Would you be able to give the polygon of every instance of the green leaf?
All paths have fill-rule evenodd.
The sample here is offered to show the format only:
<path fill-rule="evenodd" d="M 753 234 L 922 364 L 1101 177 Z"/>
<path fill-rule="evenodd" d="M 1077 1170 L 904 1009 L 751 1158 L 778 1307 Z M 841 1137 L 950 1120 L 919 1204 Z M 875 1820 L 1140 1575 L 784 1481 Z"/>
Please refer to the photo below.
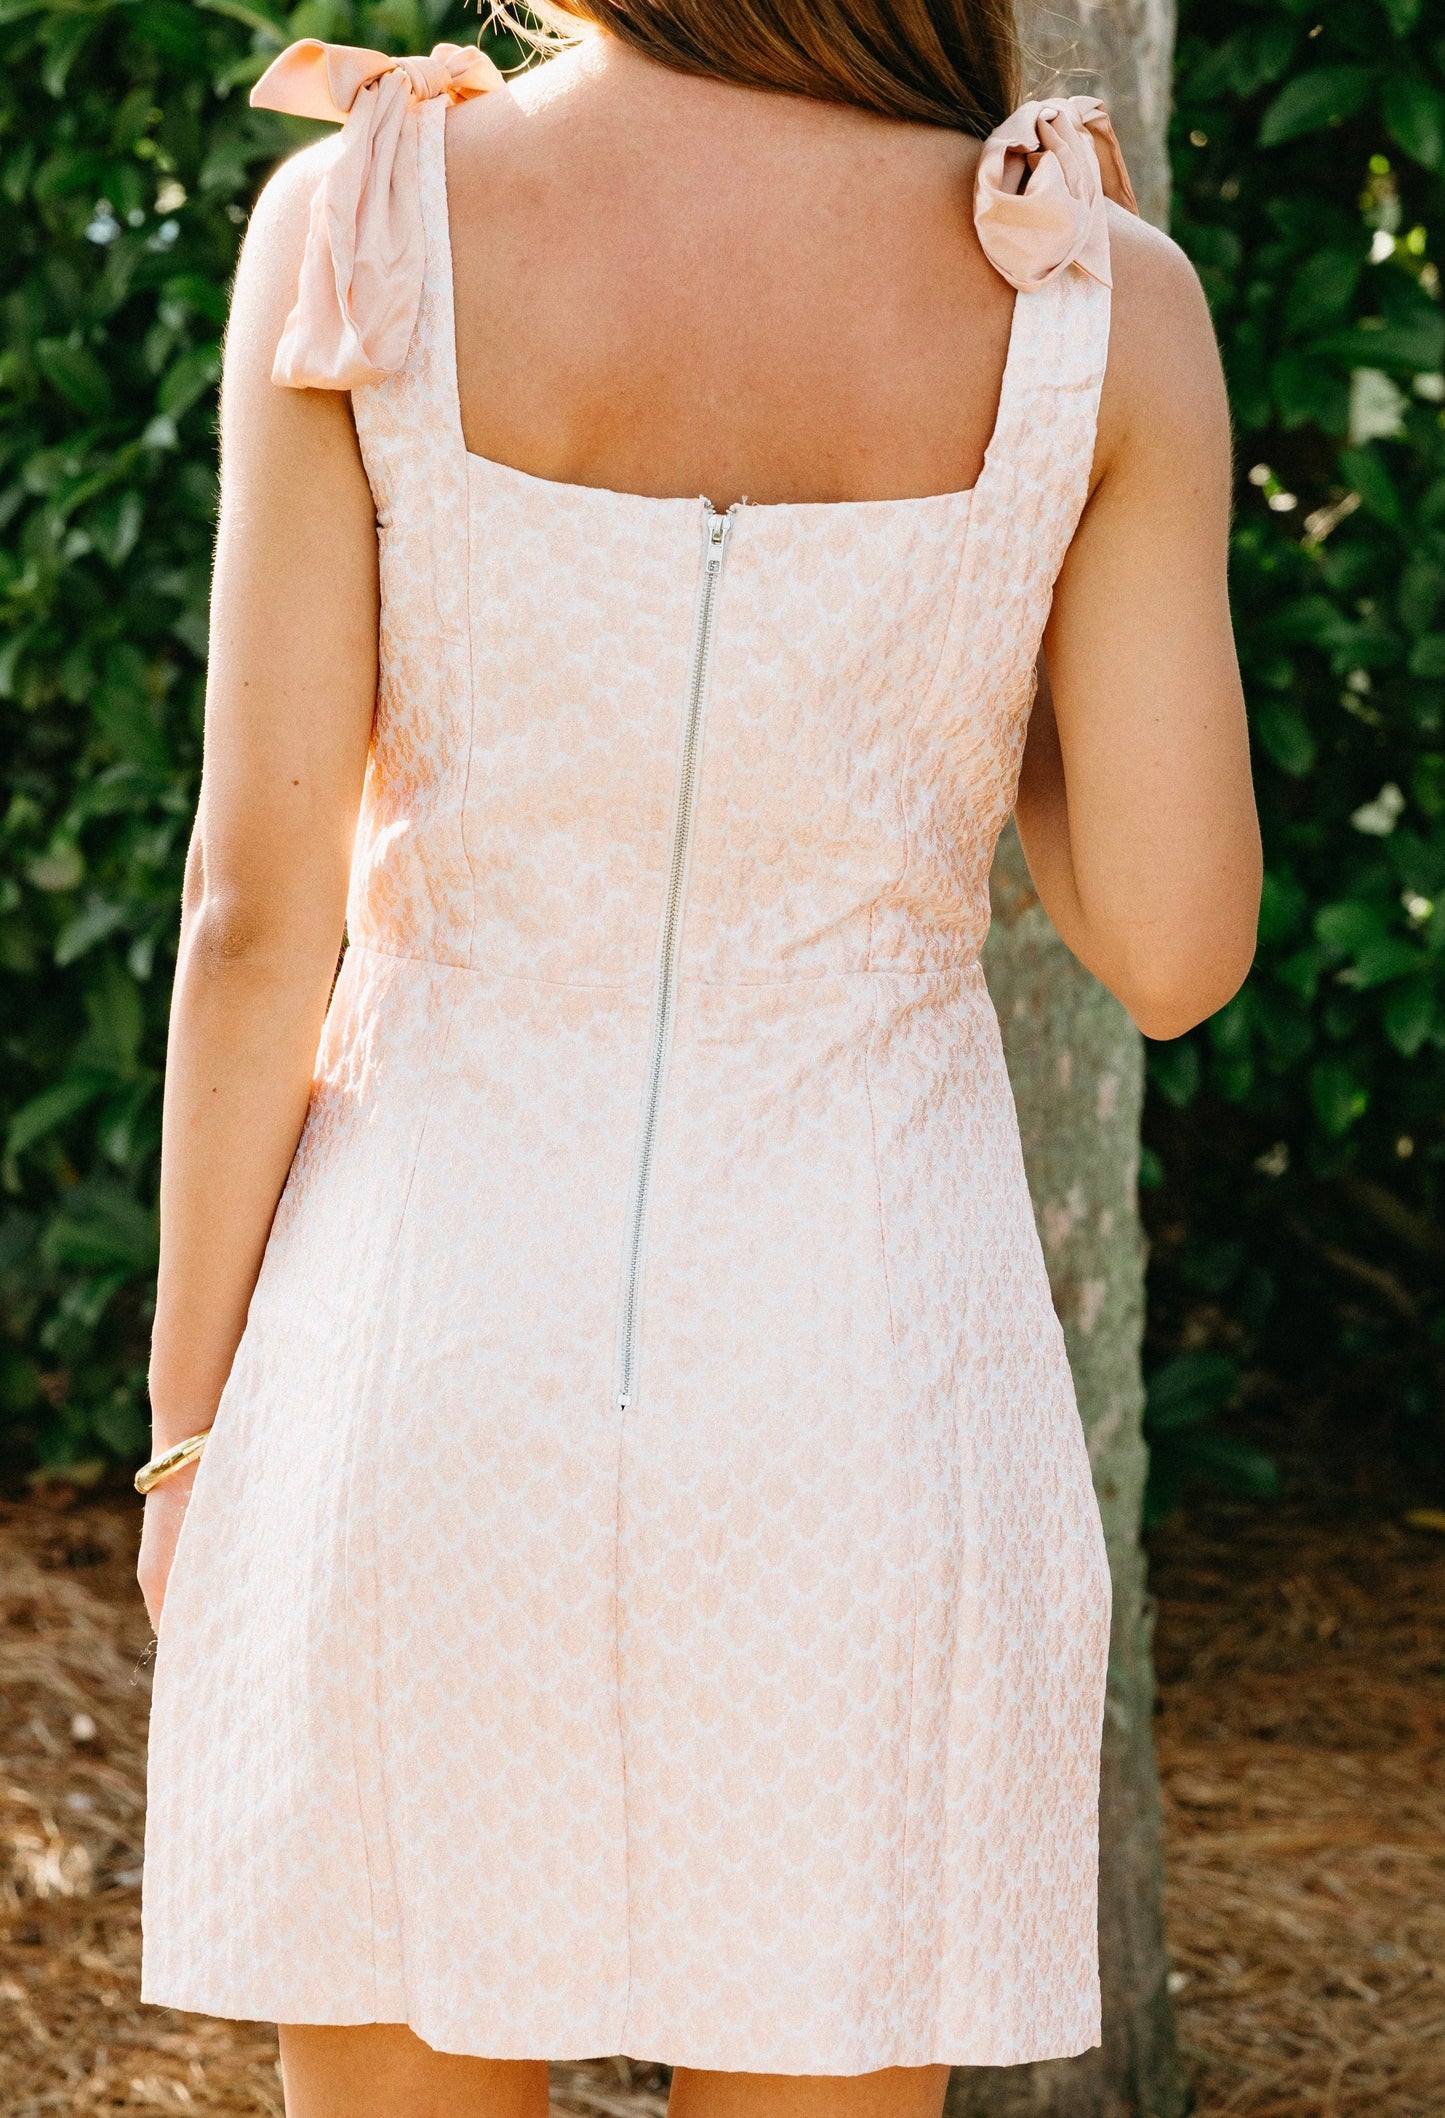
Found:
<path fill-rule="evenodd" d="M 1386 127 L 1397 144 L 1413 159 L 1432 171 L 1445 167 L 1445 95 L 1420 73 L 1410 70 L 1389 75 L 1381 93 L 1381 108 Z"/>
<path fill-rule="evenodd" d="M 75 889 L 84 878 L 85 862 L 79 848 L 72 844 L 60 842 L 27 863 L 25 870 L 26 879 L 36 888 L 44 892 L 60 894 Z"/>
<path fill-rule="evenodd" d="M 220 374 L 220 349 L 215 344 L 194 349 L 181 356 L 168 371 L 157 394 L 157 410 L 160 415 L 173 421 L 179 420 L 203 394 L 213 387 Z"/>
<path fill-rule="evenodd" d="M 48 204 L 78 192 L 86 192 L 94 196 L 103 182 L 107 165 L 102 155 L 93 149 L 61 147 L 48 156 L 33 177 L 33 192 L 39 203 Z"/>
<path fill-rule="evenodd" d="M 1194 1426 L 1214 1416 L 1234 1397 L 1240 1384 L 1240 1371 L 1236 1362 L 1225 1354 L 1201 1351 L 1182 1354 L 1162 1365 L 1149 1379 L 1146 1392 L 1145 1429 L 1152 1435 Z"/>
<path fill-rule="evenodd" d="M 154 101 L 153 83 L 143 82 L 130 89 L 123 98 L 111 124 L 109 138 L 111 147 L 119 154 L 127 154 L 149 129 Z"/>
<path fill-rule="evenodd" d="M 1295 24 L 1277 15 L 1249 22 L 1225 38 L 1223 42 L 1200 51 L 1196 40 L 1183 84 L 1190 100 L 1212 102 L 1227 94 L 1247 100 L 1286 71 L 1300 38 Z"/>
<path fill-rule="evenodd" d="M 1307 893 L 1295 876 L 1269 867 L 1262 878 L 1260 910 L 1258 924 L 1258 939 L 1262 946 L 1276 945 L 1298 933 L 1305 921 L 1309 902 Z"/>
<path fill-rule="evenodd" d="M 1395 936 L 1387 936 L 1361 949 L 1353 964 L 1340 974 L 1340 982 L 1355 990 L 1367 990 L 1411 976 L 1421 968 L 1423 953 L 1417 945 Z"/>
<path fill-rule="evenodd" d="M 279 49 L 289 40 L 289 32 L 284 19 L 251 0 L 195 0 L 195 4 L 204 10 L 228 17 L 248 28 L 274 48 Z"/>
<path fill-rule="evenodd" d="M 1280 1471 L 1275 1458 L 1227 1434 L 1199 1433 L 1185 1437 L 1183 1451 L 1185 1472 L 1204 1477 L 1224 1490 L 1257 1498 L 1271 1498 L 1279 1492 L 1281 1485 Z"/>
<path fill-rule="evenodd" d="M 1181 1261 L 1181 1276 L 1188 1287 L 1213 1296 L 1220 1296 L 1237 1278 L 1246 1256 L 1246 1245 L 1239 1239 L 1218 1240 L 1194 1234 L 1187 1243 Z"/>
<path fill-rule="evenodd" d="M 163 772 L 169 757 L 148 667 L 136 649 L 123 644 L 108 651 L 104 677 L 92 696 L 92 715 L 97 729 L 113 746 L 122 759 L 144 769 Z"/>
<path fill-rule="evenodd" d="M 97 1276 L 71 1280 L 62 1293 L 57 1314 L 67 1324 L 78 1325 L 85 1334 L 93 1333 L 114 1297 L 125 1284 L 129 1275 L 127 1271 L 113 1269 Z"/>
<path fill-rule="evenodd" d="M 199 70 L 205 61 L 205 25 L 196 8 L 179 0 L 140 0 L 129 12 L 133 33 L 165 58 L 189 71 Z"/>
<path fill-rule="evenodd" d="M 25 1415 L 40 1403 L 43 1395 L 35 1362 L 25 1357 L 12 1347 L 0 1342 L 0 1407 L 13 1415 Z"/>
<path fill-rule="evenodd" d="M 1418 558 L 1405 568 L 1396 601 L 1401 623 L 1410 634 L 1421 636 L 1429 633 L 1445 593 L 1445 569 L 1433 561 Z M 1441 668 L 1429 674 L 1445 675 L 1445 635 L 1440 635 Z"/>
<path fill-rule="evenodd" d="M 1412 794 L 1420 809 L 1431 818 L 1445 815 L 1445 753 L 1427 752 L 1418 760 L 1412 781 Z"/>
<path fill-rule="evenodd" d="M 1345 899 L 1324 905 L 1317 910 L 1313 923 L 1314 935 L 1322 945 L 1336 955 L 1350 954 L 1374 946 L 1389 934 L 1388 916 L 1375 906 L 1351 899 Z"/>
<path fill-rule="evenodd" d="M 1364 247 L 1358 244 L 1350 250 L 1325 249 L 1308 258 L 1295 276 L 1286 301 L 1285 320 L 1290 329 L 1302 332 L 1315 331 L 1348 315 L 1364 263 Z"/>
<path fill-rule="evenodd" d="M 86 527 L 95 548 L 107 565 L 114 569 L 120 567 L 136 547 L 144 518 L 144 503 L 140 492 L 128 489 L 107 495 L 86 517 Z"/>
<path fill-rule="evenodd" d="M 143 1078 L 107 1100 L 97 1123 L 97 1138 L 102 1151 L 111 1162 L 123 1169 L 141 1166 L 157 1144 L 159 1112 L 156 1082 Z"/>
<path fill-rule="evenodd" d="M 181 302 L 218 329 L 226 323 L 228 301 L 225 287 L 198 274 L 176 275 L 166 282 L 162 292 L 166 300 Z"/>
<path fill-rule="evenodd" d="M 1362 628 L 1347 617 L 1337 604 L 1321 593 L 1297 598 L 1273 606 L 1262 617 L 1262 629 L 1282 640 L 1307 644 L 1333 654 L 1353 654 L 1359 643 Z M 1362 455 L 1366 452 L 1358 451 L 1346 454 Z M 1368 463 L 1363 469 L 1369 474 Z"/>
<path fill-rule="evenodd" d="M 70 71 L 97 24 L 96 12 L 77 12 L 51 19 L 41 37 L 45 54 L 41 70 L 42 83 L 48 95 L 58 100 L 64 96 Z"/>
<path fill-rule="evenodd" d="M 51 338 L 38 340 L 35 346 L 36 365 L 49 383 L 89 418 L 102 418 L 112 410 L 114 399 L 110 380 L 94 353 L 87 348 L 75 346 L 62 339 Z"/>
<path fill-rule="evenodd" d="M 149 1439 L 149 1421 L 140 1398 L 119 1389 L 94 1415 L 93 1426 L 98 1438 L 122 1461 L 139 1459 L 145 1454 Z"/>
<path fill-rule="evenodd" d="M 1404 512 L 1398 489 L 1378 449 L 1370 445 L 1346 450 L 1339 456 L 1340 473 L 1359 494 L 1366 507 L 1395 529 L 1403 526 Z"/>
<path fill-rule="evenodd" d="M 101 1075 L 86 1073 L 66 1077 L 20 1106 L 10 1119 L 6 1134 L 5 1154 L 7 1161 L 20 1156 L 87 1108 L 103 1090 L 105 1083 Z"/>
<path fill-rule="evenodd" d="M 1258 136 L 1259 147 L 1270 148 L 1339 123 L 1357 114 L 1364 106 L 1375 78 L 1374 68 L 1352 65 L 1319 67 L 1293 77 L 1269 105 L 1261 121 Z"/>
<path fill-rule="evenodd" d="M 83 1045 L 86 1055 L 123 1080 L 134 1072 L 144 1029 L 144 1008 L 139 989 L 114 956 L 103 959 L 98 974 L 85 992 L 85 1009 L 91 1030 Z"/>
<path fill-rule="evenodd" d="M 1155 1043 L 1148 1046 L 1148 1070 L 1150 1079 L 1167 1101 L 1177 1108 L 1186 1108 L 1197 1094 L 1201 1078 L 1200 1052 L 1192 1039 L 1186 1037 L 1171 1042 Z"/>
<path fill-rule="evenodd" d="M 1149 1531 L 1159 1526 L 1174 1514 L 1183 1499 L 1185 1480 L 1178 1449 L 1167 1444 L 1163 1446 L 1151 1445 L 1149 1451 L 1146 1485 L 1142 1511 L 1142 1527 Z"/>
<path fill-rule="evenodd" d="M 1409 654 L 1408 667 L 1411 675 L 1424 678 L 1436 679 L 1445 677 L 1445 633 L 1434 633 L 1425 635 L 1415 643 Z"/>
<path fill-rule="evenodd" d="M 125 908 L 94 895 L 82 910 L 61 928 L 54 945 L 53 955 L 56 965 L 63 967 L 73 962 L 124 923 Z"/>
<path fill-rule="evenodd" d="M 1298 708 L 1280 699 L 1267 699 L 1254 710 L 1253 720 L 1255 731 L 1263 748 L 1285 774 L 1295 778 L 1303 778 L 1313 770 L 1317 759 L 1316 740 Z"/>
<path fill-rule="evenodd" d="M 1386 999 L 1383 1016 L 1386 1034 L 1393 1048 L 1407 1059 L 1415 1058 L 1434 1029 L 1437 1003 L 1434 982 L 1430 977 L 1422 975 L 1398 984 Z"/>
<path fill-rule="evenodd" d="M 1438 370 L 1445 355 L 1445 315 L 1420 310 L 1407 317 L 1364 321 L 1349 333 L 1326 334 L 1314 341 L 1312 351 L 1348 367 L 1390 370 L 1408 377 Z"/>
<path fill-rule="evenodd" d="M 1252 1049 L 1254 1016 L 1253 994 L 1246 990 L 1237 994 L 1211 1017 L 1205 1026 L 1211 1048 L 1218 1054 L 1234 1058 L 1247 1054 Z"/>
<path fill-rule="evenodd" d="M 64 1208 L 49 1222 L 42 1236 L 41 1249 L 51 1262 L 96 1271 L 117 1271 L 136 1276 L 153 1271 L 159 1245 L 155 1212 L 123 1192 L 108 1186 L 95 1184 L 71 1194 Z"/>
<path fill-rule="evenodd" d="M 93 1424 L 96 1434 L 121 1460 L 140 1457 L 146 1448 L 149 1434 L 149 1424 L 139 1404 L 122 1393 L 118 1393 L 95 1413 Z"/>
<path fill-rule="evenodd" d="M 1313 349 L 1286 351 L 1269 364 L 1269 385 L 1284 428 L 1290 429 L 1313 423 L 1327 432 L 1343 434 L 1349 425 L 1350 391 L 1335 367 L 1320 359 Z"/>
<path fill-rule="evenodd" d="M 1347 1061 L 1337 1056 L 1317 1061 L 1310 1070 L 1309 1079 L 1310 1100 L 1321 1128 L 1330 1139 L 1341 1139 L 1365 1113 L 1369 1106 L 1369 1093 Z"/>
<path fill-rule="evenodd" d="M 1298 1066 L 1314 1046 L 1315 1039 L 1311 1017 L 1291 994 L 1289 998 L 1275 985 L 1255 982 L 1251 988 L 1255 994 L 1261 1033 L 1266 1047 L 1266 1062 L 1272 1072 L 1281 1073 Z"/>

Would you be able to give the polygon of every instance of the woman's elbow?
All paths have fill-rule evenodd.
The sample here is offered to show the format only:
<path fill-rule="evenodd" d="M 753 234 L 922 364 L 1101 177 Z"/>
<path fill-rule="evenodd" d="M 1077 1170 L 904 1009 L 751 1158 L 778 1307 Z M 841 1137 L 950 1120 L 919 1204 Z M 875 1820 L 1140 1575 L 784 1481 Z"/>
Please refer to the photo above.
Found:
<path fill-rule="evenodd" d="M 186 966 L 209 982 L 272 980 L 308 977 L 315 965 L 334 965 L 342 936 L 344 905 L 324 902 L 332 893 L 277 888 L 273 883 L 226 883 L 209 876 L 193 902 L 186 907 L 182 945 Z"/>
<path fill-rule="evenodd" d="M 1182 948 L 1127 980 L 1115 993 L 1143 1035 L 1153 1041 L 1170 1041 L 1181 1037 L 1224 1007 L 1242 987 L 1253 963 L 1256 935 L 1252 923 L 1248 933 L 1233 937 L 1212 937 L 1212 946 L 1198 951 Z"/>

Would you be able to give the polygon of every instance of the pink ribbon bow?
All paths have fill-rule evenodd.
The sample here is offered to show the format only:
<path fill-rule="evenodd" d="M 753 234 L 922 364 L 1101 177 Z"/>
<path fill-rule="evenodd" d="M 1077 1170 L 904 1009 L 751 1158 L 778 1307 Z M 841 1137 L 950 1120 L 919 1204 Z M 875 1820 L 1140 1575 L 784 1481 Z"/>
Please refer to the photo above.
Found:
<path fill-rule="evenodd" d="M 342 124 L 341 142 L 313 198 L 297 297 L 283 330 L 272 371 L 274 382 L 292 387 L 349 390 L 399 371 L 407 358 L 421 297 L 425 258 L 415 112 L 422 103 L 440 96 L 459 102 L 504 84 L 493 62 L 477 48 L 438 43 L 429 57 L 391 57 L 375 51 L 305 39 L 290 46 L 270 66 L 251 91 L 251 105 Z"/>
<path fill-rule="evenodd" d="M 975 178 L 975 223 L 983 249 L 998 272 L 1020 292 L 1034 292 L 1072 264 L 1107 286 L 1111 284 L 1105 198 L 1137 214 L 1138 206 L 1107 111 L 1095 97 L 1075 96 L 1025 103 L 991 134 L 984 146 Z"/>

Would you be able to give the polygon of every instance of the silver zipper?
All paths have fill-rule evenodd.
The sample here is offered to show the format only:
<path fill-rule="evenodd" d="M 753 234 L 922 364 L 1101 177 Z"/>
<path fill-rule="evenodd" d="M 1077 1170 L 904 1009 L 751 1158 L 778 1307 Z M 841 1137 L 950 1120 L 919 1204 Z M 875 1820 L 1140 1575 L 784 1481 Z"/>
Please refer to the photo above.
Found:
<path fill-rule="evenodd" d="M 659 938 L 649 1051 L 628 1220 L 618 1344 L 617 1406 L 625 1414 L 633 1400 L 637 1369 L 641 1281 L 654 1158 L 675 1010 L 685 896 L 697 791 L 702 728 L 714 639 L 714 618 L 734 509 L 720 515 L 704 500 L 702 516 L 703 552 L 696 601 L 693 642 L 677 772 L 671 848 Z"/>

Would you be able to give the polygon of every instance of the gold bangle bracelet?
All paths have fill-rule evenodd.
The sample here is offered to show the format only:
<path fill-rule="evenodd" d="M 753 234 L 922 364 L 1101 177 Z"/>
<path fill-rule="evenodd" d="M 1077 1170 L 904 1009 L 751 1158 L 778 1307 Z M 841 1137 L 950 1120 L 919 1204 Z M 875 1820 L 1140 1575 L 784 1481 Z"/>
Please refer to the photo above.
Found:
<path fill-rule="evenodd" d="M 183 1440 L 161 1454 L 152 1458 L 136 1472 L 133 1485 L 138 1494 L 145 1495 L 199 1458 L 206 1444 L 209 1430 L 204 1430 Z"/>

